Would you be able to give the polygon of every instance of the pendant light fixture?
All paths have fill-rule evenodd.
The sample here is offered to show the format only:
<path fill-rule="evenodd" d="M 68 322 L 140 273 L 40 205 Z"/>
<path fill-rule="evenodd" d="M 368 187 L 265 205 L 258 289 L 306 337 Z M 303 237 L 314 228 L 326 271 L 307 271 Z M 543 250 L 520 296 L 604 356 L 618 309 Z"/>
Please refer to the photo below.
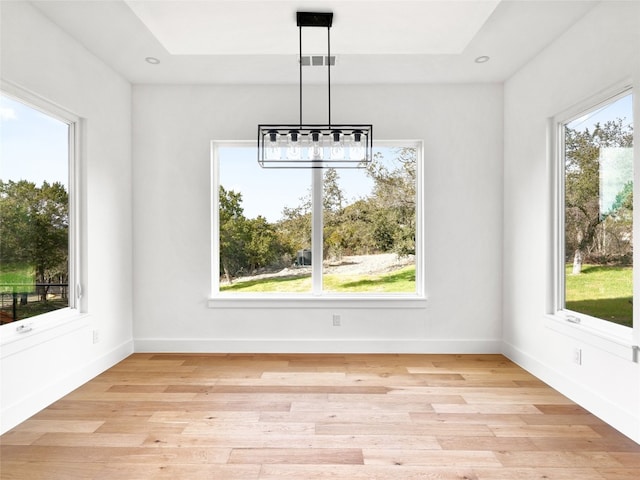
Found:
<path fill-rule="evenodd" d="M 262 168 L 365 168 L 372 160 L 373 140 L 371 124 L 333 124 L 331 117 L 331 73 L 330 30 L 332 25 L 333 13 L 297 12 L 297 25 L 299 29 L 299 110 L 300 114 L 299 123 L 287 125 L 277 124 L 258 124 L 258 162 Z M 303 27 L 327 27 L 327 54 L 328 118 L 327 124 L 303 124 L 302 109 L 303 101 L 302 64 L 302 31 Z"/>

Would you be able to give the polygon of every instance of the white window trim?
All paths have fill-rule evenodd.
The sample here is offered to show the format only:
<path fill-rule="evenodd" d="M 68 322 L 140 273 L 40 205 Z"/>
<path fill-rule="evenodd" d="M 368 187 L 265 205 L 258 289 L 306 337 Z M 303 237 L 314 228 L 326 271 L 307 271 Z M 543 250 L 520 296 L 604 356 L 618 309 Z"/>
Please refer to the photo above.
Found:
<path fill-rule="evenodd" d="M 424 196 L 423 165 L 423 142 L 419 140 L 376 141 L 377 146 L 398 146 L 415 145 L 418 150 L 416 161 L 416 178 L 418 183 L 416 191 L 416 294 L 341 294 L 322 292 L 321 262 L 314 262 L 312 293 L 306 294 L 245 294 L 239 293 L 227 294 L 219 292 L 219 276 L 214 273 L 219 271 L 218 239 L 219 211 L 216 207 L 220 176 L 218 151 L 219 147 L 250 147 L 255 145 L 255 141 L 241 141 L 211 140 L 211 193 L 210 201 L 211 209 L 211 252 L 211 291 L 207 303 L 208 308 L 325 308 L 338 305 L 342 308 L 426 308 L 427 302 L 425 287 L 423 200 Z M 314 259 L 322 256 L 322 216 L 315 216 L 313 228 L 314 235 L 313 248 L 319 250 L 311 252 Z M 322 182 L 322 169 L 315 169 L 312 182 Z M 321 195 L 321 189 L 314 188 L 315 195 Z M 318 198 L 314 197 L 314 202 L 319 202 Z"/>
<path fill-rule="evenodd" d="M 81 179 L 81 162 L 83 123 L 80 117 L 38 95 L 3 79 L 0 83 L 0 89 L 3 94 L 61 121 L 69 126 L 69 184 L 69 306 L 61 309 L 0 326 L 0 343 L 3 347 L 2 357 L 41 342 L 39 339 L 50 339 L 65 333 L 70 329 L 80 328 L 78 322 L 85 323 L 84 319 L 88 318 L 86 311 L 86 302 L 83 298 L 81 231 L 82 208 L 81 197 L 82 186 Z M 9 344 L 14 344 L 9 351 L 4 347 Z"/>
<path fill-rule="evenodd" d="M 640 325 L 637 308 L 634 303 L 634 328 L 627 327 L 564 308 L 565 283 L 564 274 L 565 269 L 564 218 L 564 125 L 584 114 L 585 111 L 592 110 L 612 102 L 622 97 L 634 92 L 634 126 L 638 125 L 637 100 L 631 82 L 626 81 L 609 88 L 549 119 L 548 124 L 548 177 L 550 182 L 548 208 L 550 223 L 548 249 L 549 254 L 547 278 L 546 327 L 554 331 L 591 345 L 628 360 L 638 362 L 638 348 L 634 344 L 640 336 Z M 640 186 L 640 168 L 634 168 L 634 207 L 639 207 L 637 191 Z M 637 268 L 634 268 L 634 289 L 640 279 Z M 637 236 L 640 220 L 636 222 L 634 217 L 634 238 L 640 238 Z M 639 265 L 638 250 L 634 248 L 634 265 Z M 638 163 L 638 141 L 634 145 L 634 157 Z"/>

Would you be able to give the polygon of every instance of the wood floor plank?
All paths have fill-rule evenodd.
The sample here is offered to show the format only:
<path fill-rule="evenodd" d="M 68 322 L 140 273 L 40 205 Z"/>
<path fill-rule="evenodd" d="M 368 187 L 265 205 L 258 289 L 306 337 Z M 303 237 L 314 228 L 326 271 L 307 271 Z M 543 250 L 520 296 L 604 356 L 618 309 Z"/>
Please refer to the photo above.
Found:
<path fill-rule="evenodd" d="M 320 448 L 236 448 L 231 451 L 229 459 L 229 463 L 252 464 L 293 464 L 330 465 L 362 465 L 364 462 L 362 449 L 344 448 L 336 449 Z"/>
<path fill-rule="evenodd" d="M 97 429 L 95 433 L 126 434 L 136 434 L 142 431 L 146 433 L 159 433 L 159 432 L 180 434 L 184 431 L 185 424 L 169 423 L 164 423 L 156 422 L 151 424 L 147 418 L 139 417 L 130 417 L 124 416 L 110 419 L 104 422 L 104 424 Z"/>
<path fill-rule="evenodd" d="M 596 468 L 596 471 L 601 475 L 603 479 L 608 480 L 634 480 L 639 478 L 638 472 L 638 468 Z"/>
<path fill-rule="evenodd" d="M 139 392 L 114 392 L 88 392 L 86 393 L 77 393 L 71 394 L 70 398 L 78 400 L 95 401 L 123 401 L 132 402 L 130 401 L 141 402 L 149 401 L 158 402 L 187 402 L 195 398 L 197 394 L 193 393 L 169 393 Z"/>
<path fill-rule="evenodd" d="M 254 423 L 258 422 L 261 416 L 265 412 L 251 411 L 222 411 L 218 410 L 204 411 L 182 411 L 170 410 L 168 411 L 158 411 L 149 416 L 148 422 L 167 424 L 174 424 L 185 425 L 195 421 L 204 421 L 211 420 L 233 422 L 243 422 Z"/>
<path fill-rule="evenodd" d="M 205 421 L 195 421 L 188 424 L 182 432 L 186 435 L 215 435 L 219 436 L 232 435 L 255 435 L 276 436 L 280 434 L 290 435 L 293 434 L 313 434 L 315 426 L 312 422 L 306 423 L 242 423 L 213 421 L 209 422 Z"/>
<path fill-rule="evenodd" d="M 536 450 L 536 444 L 529 438 L 515 438 L 511 437 L 507 438 L 485 437 L 471 437 L 449 436 L 439 436 L 435 438 L 443 450 L 482 451 L 492 451 L 496 452 L 501 451 L 511 452 L 524 451 L 532 451 Z"/>
<path fill-rule="evenodd" d="M 590 413 L 586 410 L 580 406 L 572 403 L 563 405 L 553 404 L 548 405 L 540 404 L 535 404 L 534 407 L 542 413 L 546 415 L 578 415 L 576 414 L 585 415 L 590 415 Z"/>
<path fill-rule="evenodd" d="M 349 402 L 368 403 L 376 405 L 402 405 L 419 403 L 431 405 L 434 404 L 461 404 L 466 403 L 464 399 L 461 395 L 445 393 L 425 393 L 418 387 L 404 390 L 392 389 L 386 394 L 375 395 L 369 394 L 328 394 L 328 400 L 334 402 Z"/>
<path fill-rule="evenodd" d="M 341 386 L 337 386 L 333 384 L 327 385 L 256 385 L 249 382 L 249 385 L 231 385 L 222 380 L 219 384 L 213 385 L 199 385 L 195 384 L 185 385 L 170 385 L 165 387 L 165 393 L 196 393 L 221 394 L 225 393 L 232 394 L 277 394 L 281 395 L 294 394 L 362 394 L 366 395 L 371 394 L 387 394 L 390 388 L 383 386 L 353 386 L 349 385 Z M 246 377 L 243 381 L 247 381 Z"/>
<path fill-rule="evenodd" d="M 496 456 L 502 465 L 509 467 L 523 467 L 534 465 L 544 467 L 570 467 L 574 468 L 583 467 L 622 467 L 623 465 L 613 456 L 606 452 L 568 452 L 558 451 L 554 452 L 524 451 L 503 451 L 501 452 L 496 452 Z"/>
<path fill-rule="evenodd" d="M 434 403 L 432 406 L 434 412 L 445 414 L 478 414 L 482 415 L 501 414 L 530 415 L 543 415 L 535 406 L 528 404 L 497 405 L 487 404 L 470 404 L 464 403 L 446 404 Z"/>
<path fill-rule="evenodd" d="M 467 424 L 490 425 L 494 426 L 501 425 L 524 425 L 526 424 L 521 415 L 495 413 L 497 414 L 463 413 L 441 413 L 419 412 L 410 412 L 411 421 L 418 423 L 435 424 Z"/>
<path fill-rule="evenodd" d="M 178 392 L 170 390 L 170 387 L 165 384 L 158 385 L 158 384 L 143 385 L 119 384 L 111 385 L 105 392 L 112 393 L 186 393 L 184 392 Z M 191 392 L 185 392 L 188 393 L 193 393 Z"/>
<path fill-rule="evenodd" d="M 100 477 L 101 473 L 105 467 L 103 463 L 90 463 L 62 462 L 53 460 L 41 461 L 18 462 L 3 459 L 2 462 L 1 476 L 2 480 L 68 480 L 72 479 L 77 480 L 92 480 Z"/>
<path fill-rule="evenodd" d="M 89 434 L 83 433 L 46 433 L 31 444 L 33 445 L 66 446 L 88 446 L 111 447 L 136 447 L 142 444 L 146 440 L 148 433 L 93 433 Z"/>
<path fill-rule="evenodd" d="M 569 415 L 521 415 L 521 419 L 528 425 L 588 425 L 593 426 L 602 425 L 606 425 L 602 420 L 592 415 L 576 414 L 578 415 L 567 414 Z"/>
<path fill-rule="evenodd" d="M 584 425 L 541 425 L 511 426 L 498 425 L 488 427 L 497 437 L 560 437 L 565 439 L 570 438 L 577 438 L 581 439 L 590 438 L 599 438 L 599 434 L 594 431 L 590 426 Z"/>
<path fill-rule="evenodd" d="M 122 479 L 131 480 L 149 479 L 158 480 L 180 480 L 184 479 L 193 480 L 229 479 L 238 480 L 258 480 L 260 472 L 260 465 L 200 464 L 190 464 L 168 463 L 162 463 L 146 465 L 119 463 L 109 463 L 103 466 L 102 470 L 91 480 L 118 480 Z M 78 477 L 67 477 L 66 480 L 72 479 Z"/>
<path fill-rule="evenodd" d="M 227 463 L 231 452 L 231 448 L 209 448 L 197 447 L 191 448 L 167 447 L 160 449 L 151 449 L 143 447 L 114 447 L 108 448 L 92 446 L 80 446 L 36 445 L 29 448 L 22 446 L 8 446 L 2 447 L 1 454 L 10 457 L 13 461 L 28 462 L 40 459 L 55 458 L 58 462 L 81 463 L 94 463 L 99 462 L 106 463 L 121 462 L 133 464 L 150 464 L 168 462 L 184 464 L 195 463 Z"/>
<path fill-rule="evenodd" d="M 535 466 L 526 468 L 510 468 L 490 469 L 482 468 L 476 469 L 477 479 L 480 480 L 579 480 L 613 480 L 602 476 L 595 468 L 564 468 L 542 467 Z M 623 480 L 633 480 L 637 477 L 628 477 Z"/>
<path fill-rule="evenodd" d="M 302 479 L 307 480 L 343 479 L 354 480 L 480 480 L 472 468 L 410 466 L 406 465 L 399 466 L 379 465 L 349 466 L 339 465 L 325 465 L 321 466 L 309 465 L 264 465 L 260 473 L 259 480 L 298 480 Z M 519 477 L 512 477 L 513 480 Z"/>
<path fill-rule="evenodd" d="M 365 410 L 361 411 L 353 410 L 333 410 L 329 407 L 325 410 L 319 411 L 301 410 L 286 412 L 264 412 L 260 415 L 259 422 L 296 423 L 343 423 L 347 421 L 362 423 L 371 423 L 388 422 L 396 424 L 399 423 L 408 423 L 412 421 L 412 414 L 406 412 L 371 410 Z"/>
<path fill-rule="evenodd" d="M 295 412 L 316 411 L 321 410 L 334 412 L 334 413 L 343 411 L 352 412 L 377 411 L 385 412 L 386 411 L 395 413 L 402 412 L 433 412 L 433 406 L 427 401 L 414 398 L 407 398 L 402 402 L 383 401 L 379 398 L 373 398 L 368 401 L 365 397 L 360 400 L 354 398 L 344 401 L 336 400 L 336 397 L 331 397 L 333 400 L 326 399 L 325 401 L 308 399 L 301 401 L 293 401 L 290 408 L 291 412 Z"/>
<path fill-rule="evenodd" d="M 638 480 L 640 468 L 640 446 L 500 355 L 268 354 L 182 354 L 146 353 L 133 355 L 56 402 L 0 437 L 0 480 L 166 479 L 309 480 L 504 480 Z"/>
<path fill-rule="evenodd" d="M 101 420 L 54 420 L 46 420 L 30 419 L 23 423 L 20 430 L 22 432 L 64 432 L 87 433 L 94 432 L 105 423 Z"/>
<path fill-rule="evenodd" d="M 18 430 L 11 430 L 0 437 L 0 446 L 9 445 L 30 445 L 45 434 L 47 432 L 38 432 Z"/>
<path fill-rule="evenodd" d="M 639 445 L 626 437 L 611 439 L 604 437 L 588 437 L 584 438 L 576 437 L 548 437 L 528 437 L 534 444 L 537 450 L 544 451 L 606 451 L 615 453 L 620 452 L 638 453 Z"/>
<path fill-rule="evenodd" d="M 404 449 L 441 450 L 441 445 L 435 436 L 417 435 L 296 435 L 259 436 L 255 435 L 226 435 L 222 436 L 154 434 L 149 436 L 143 445 L 150 447 L 178 446 L 183 448 L 192 446 L 244 448 L 351 448 L 355 445 L 361 448 L 382 448 L 390 450 Z"/>
<path fill-rule="evenodd" d="M 493 452 L 487 451 L 456 451 L 452 450 L 442 451 L 408 450 L 390 450 L 382 449 L 376 450 L 368 449 L 364 449 L 363 454 L 365 464 L 369 465 L 422 466 L 439 466 L 446 465 L 450 467 L 471 467 L 475 468 L 480 467 L 497 467 L 502 466 L 501 462 L 497 459 Z"/>
<path fill-rule="evenodd" d="M 371 434 L 402 434 L 446 436 L 470 436 L 477 437 L 488 436 L 493 437 L 494 435 L 490 428 L 485 425 L 455 424 L 431 424 L 399 423 L 391 424 L 386 422 L 370 423 L 341 422 L 331 423 L 316 423 L 316 434 L 323 435 L 350 434 L 358 434 L 362 435 Z"/>
<path fill-rule="evenodd" d="M 622 465 L 626 467 L 636 467 L 640 472 L 640 455 L 628 452 L 614 452 L 609 454 L 618 461 Z"/>

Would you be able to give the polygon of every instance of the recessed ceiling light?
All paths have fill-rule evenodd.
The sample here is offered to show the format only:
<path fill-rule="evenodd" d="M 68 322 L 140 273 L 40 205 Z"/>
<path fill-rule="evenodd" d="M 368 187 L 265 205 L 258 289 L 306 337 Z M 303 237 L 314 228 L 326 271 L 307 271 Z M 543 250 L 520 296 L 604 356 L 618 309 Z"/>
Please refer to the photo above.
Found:
<path fill-rule="evenodd" d="M 156 65 L 160 63 L 160 61 L 158 58 L 149 56 L 151 57 L 146 57 L 145 60 L 148 63 L 154 65 Z"/>
<path fill-rule="evenodd" d="M 484 55 L 476 58 L 474 59 L 475 63 L 485 63 L 489 61 L 491 57 Z"/>

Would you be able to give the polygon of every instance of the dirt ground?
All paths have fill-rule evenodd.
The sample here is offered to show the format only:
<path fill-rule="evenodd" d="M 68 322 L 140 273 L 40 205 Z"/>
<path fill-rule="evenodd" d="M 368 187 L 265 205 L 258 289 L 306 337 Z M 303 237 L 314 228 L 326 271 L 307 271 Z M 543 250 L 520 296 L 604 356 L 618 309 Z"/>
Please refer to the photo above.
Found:
<path fill-rule="evenodd" d="M 384 254 L 349 256 L 345 256 L 338 260 L 328 261 L 324 261 L 324 272 L 329 274 L 350 275 L 372 274 L 389 272 L 414 263 L 415 259 L 413 255 L 405 257 L 399 257 L 394 253 L 386 253 Z M 311 274 L 311 266 L 295 267 L 285 268 L 277 272 L 273 272 L 242 277 L 233 280 L 237 282 L 267 278 L 287 276 L 302 276 Z"/>
<path fill-rule="evenodd" d="M 415 260 L 413 255 L 405 257 L 400 257 L 394 253 L 386 253 L 386 254 L 352 256 L 345 256 L 338 262 L 325 262 L 325 272 L 329 273 L 352 275 L 389 272 L 408 265 L 413 264 Z"/>

